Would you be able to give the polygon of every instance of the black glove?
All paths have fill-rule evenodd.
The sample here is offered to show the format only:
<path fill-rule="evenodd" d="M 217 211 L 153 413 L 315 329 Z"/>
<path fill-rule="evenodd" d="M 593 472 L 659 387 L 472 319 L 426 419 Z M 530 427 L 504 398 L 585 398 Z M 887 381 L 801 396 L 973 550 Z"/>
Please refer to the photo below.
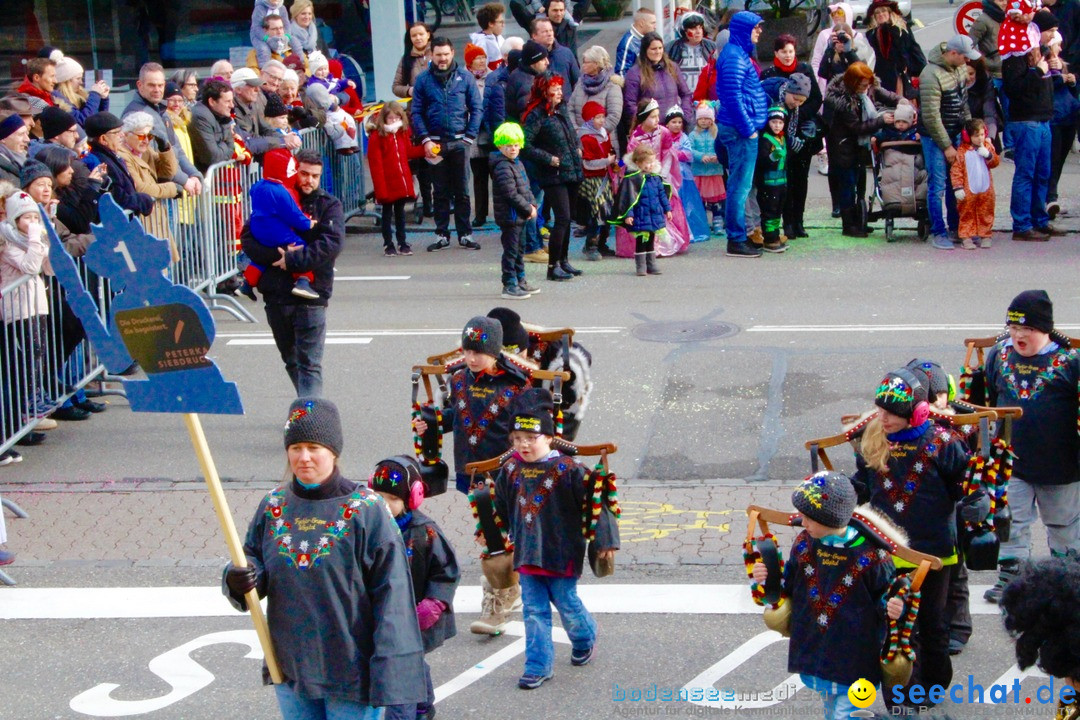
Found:
<path fill-rule="evenodd" d="M 168 140 L 167 135 L 163 129 L 159 129 L 156 126 L 152 128 L 151 133 L 155 149 L 159 152 L 167 152 L 171 146 Z"/>
<path fill-rule="evenodd" d="M 227 566 L 225 580 L 227 586 L 232 594 L 237 597 L 243 597 L 249 591 L 255 588 L 257 584 L 257 580 L 255 568 L 250 564 L 242 568 L 238 568 L 231 563 Z"/>
<path fill-rule="evenodd" d="M 991 502 L 989 496 L 982 490 L 978 490 L 973 493 L 966 496 L 959 502 L 958 508 L 961 519 L 973 525 L 977 525 L 983 523 L 989 515 L 991 507 Z"/>

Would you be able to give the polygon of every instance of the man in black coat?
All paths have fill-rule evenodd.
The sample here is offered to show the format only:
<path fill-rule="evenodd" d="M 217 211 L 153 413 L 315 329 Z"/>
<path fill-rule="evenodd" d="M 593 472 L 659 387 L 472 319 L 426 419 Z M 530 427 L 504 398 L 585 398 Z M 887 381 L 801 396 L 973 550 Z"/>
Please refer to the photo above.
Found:
<path fill-rule="evenodd" d="M 333 289 L 334 263 L 342 248 L 344 237 L 344 216 L 341 201 L 319 188 L 324 165 L 318 151 L 302 150 L 296 154 L 298 170 L 297 188 L 300 194 L 301 209 L 318 223 L 302 236 L 306 245 L 283 248 L 267 247 L 255 240 L 246 225 L 241 236 L 242 248 L 252 261 L 265 268 L 257 286 L 264 299 L 267 320 L 286 369 L 299 397 L 322 396 L 323 383 L 321 366 L 326 332 L 326 311 Z M 293 274 L 311 271 L 314 276 L 313 288 L 319 295 L 318 299 L 305 299 L 291 294 L 294 285 Z"/>
<path fill-rule="evenodd" d="M 234 155 L 234 122 L 232 116 L 234 101 L 234 94 L 230 85 L 222 80 L 209 80 L 203 90 L 201 99 L 192 109 L 192 117 L 189 127 L 189 135 L 196 166 L 205 171 L 211 165 L 232 159 Z"/>

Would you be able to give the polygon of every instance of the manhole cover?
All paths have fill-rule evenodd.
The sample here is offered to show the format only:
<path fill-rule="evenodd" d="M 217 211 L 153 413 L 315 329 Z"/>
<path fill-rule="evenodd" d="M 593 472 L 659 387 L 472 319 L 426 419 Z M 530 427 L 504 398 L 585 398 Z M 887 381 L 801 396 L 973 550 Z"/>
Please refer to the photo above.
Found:
<path fill-rule="evenodd" d="M 699 320 L 682 322 L 656 322 L 644 323 L 633 328 L 632 333 L 637 339 L 653 342 L 678 343 L 698 342 L 730 337 L 740 332 L 738 326 L 730 323 L 719 321 L 703 321 Z"/>

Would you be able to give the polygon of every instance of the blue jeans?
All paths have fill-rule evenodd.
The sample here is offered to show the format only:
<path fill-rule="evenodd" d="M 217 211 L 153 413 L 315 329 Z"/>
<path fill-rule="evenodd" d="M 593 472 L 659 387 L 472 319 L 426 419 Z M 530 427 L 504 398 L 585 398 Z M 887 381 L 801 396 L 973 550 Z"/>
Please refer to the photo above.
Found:
<path fill-rule="evenodd" d="M 1003 149 L 1011 149 L 1014 145 L 1013 135 L 1009 118 L 1009 100 L 1003 89 L 1003 80 L 1000 78 L 991 78 L 995 91 L 996 95 L 1001 105 L 1005 125 L 1002 134 L 1002 143 Z"/>
<path fill-rule="evenodd" d="M 846 693 L 841 694 L 821 693 L 823 699 L 825 720 L 848 720 L 851 712 L 857 709 L 850 701 Z"/>
<path fill-rule="evenodd" d="M 277 304 L 266 304 L 265 309 L 268 323 L 272 331 L 273 337 L 290 379 L 299 397 L 321 397 L 323 388 L 321 362 L 323 354 L 326 329 L 326 307 L 307 304 L 281 305 Z"/>
<path fill-rule="evenodd" d="M 1049 217 L 1046 211 L 1046 199 L 1051 170 L 1051 131 L 1047 122 L 1018 121 L 1009 124 L 1013 126 L 1014 156 L 1015 168 L 1011 191 L 1010 211 L 1012 216 L 1014 234 L 1049 225 Z"/>
<path fill-rule="evenodd" d="M 286 684 L 275 685 L 275 690 L 279 706 L 284 720 L 382 720 L 383 710 L 349 701 L 333 699 L 313 700 L 300 696 Z"/>
<path fill-rule="evenodd" d="M 958 228 L 958 214 L 949 176 L 949 167 L 944 153 L 931 138 L 924 135 L 921 139 L 925 166 L 928 176 L 928 190 L 927 207 L 929 216 L 931 235 L 947 237 L 949 230 Z M 944 197 L 944 209 L 942 201 Z"/>
<path fill-rule="evenodd" d="M 551 675 L 554 657 L 551 604 L 557 608 L 564 628 L 575 650 L 587 650 L 595 644 L 597 627 L 595 621 L 581 601 L 577 593 L 577 577 L 548 577 L 521 573 L 520 578 L 526 639 L 524 674 Z"/>
<path fill-rule="evenodd" d="M 746 213 L 746 205 L 752 186 L 758 147 L 758 138 L 744 138 L 735 128 L 725 125 L 717 125 L 718 131 L 714 145 L 725 147 L 728 158 L 728 171 L 726 214 L 725 221 L 728 242 L 747 242 Z"/>

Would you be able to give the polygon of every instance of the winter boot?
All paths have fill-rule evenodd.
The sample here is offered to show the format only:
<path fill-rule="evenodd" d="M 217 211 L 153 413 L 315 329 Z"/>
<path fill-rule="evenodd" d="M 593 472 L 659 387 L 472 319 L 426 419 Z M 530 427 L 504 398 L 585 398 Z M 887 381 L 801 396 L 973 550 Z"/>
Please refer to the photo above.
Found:
<path fill-rule="evenodd" d="M 497 593 L 506 591 L 496 591 L 486 577 L 481 577 L 481 583 L 483 595 L 481 613 L 480 617 L 470 625 L 470 631 L 475 634 L 490 635 L 494 636 L 500 634 L 507 619 L 503 607 L 502 600 Z"/>
<path fill-rule="evenodd" d="M 616 251 L 610 248 L 607 243 L 606 237 L 604 240 L 599 242 L 597 246 L 597 250 L 602 258 L 609 258 L 616 257 Z"/>
<path fill-rule="evenodd" d="M 652 275 L 657 275 L 662 274 L 658 268 L 656 262 L 656 252 L 648 252 L 645 257 L 647 274 Z"/>
<path fill-rule="evenodd" d="M 755 227 L 753 230 L 747 233 L 748 240 L 753 244 L 759 248 L 763 246 L 764 242 L 763 232 L 761 227 Z"/>
<path fill-rule="evenodd" d="M 647 260 L 646 262 L 647 253 L 635 253 L 636 275 L 642 277 L 647 275 Z"/>
<path fill-rule="evenodd" d="M 857 208 L 849 208 L 841 211 L 842 225 L 842 235 L 849 237 L 864 238 L 868 237 L 866 230 L 860 226 L 857 216 L 858 212 Z"/>
<path fill-rule="evenodd" d="M 598 248 L 598 239 L 596 236 L 586 237 L 584 252 L 584 256 L 587 261 L 599 261 L 601 258 Z"/>
<path fill-rule="evenodd" d="M 1005 586 L 1019 575 L 1020 565 L 1020 561 L 1013 559 L 1006 559 L 999 562 L 999 574 L 998 579 L 995 584 L 984 593 L 984 600 L 991 603 L 997 604 L 1002 596 Z"/>

